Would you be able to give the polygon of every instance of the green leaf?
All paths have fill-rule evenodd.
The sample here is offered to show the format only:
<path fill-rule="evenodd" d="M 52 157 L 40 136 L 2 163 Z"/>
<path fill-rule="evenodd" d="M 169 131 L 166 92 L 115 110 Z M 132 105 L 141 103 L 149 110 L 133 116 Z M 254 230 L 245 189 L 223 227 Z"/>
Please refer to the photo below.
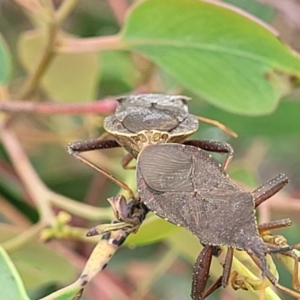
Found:
<path fill-rule="evenodd" d="M 276 139 L 276 141 L 288 138 L 293 138 L 297 139 L 299 136 L 300 120 L 299 116 L 300 106 L 300 101 L 282 101 L 276 111 L 272 114 L 267 116 L 253 117 L 240 116 L 225 112 L 216 108 L 210 106 L 201 110 L 201 115 L 206 117 L 215 119 L 225 124 L 237 133 L 240 138 L 245 138 L 262 137 L 270 139 Z M 197 108 L 195 112 L 199 112 Z"/>
<path fill-rule="evenodd" d="M 39 288 L 42 284 L 57 283 L 64 284 L 75 278 L 77 270 L 70 261 L 58 253 L 55 252 L 46 245 L 36 241 L 32 241 L 9 253 L 11 259 L 14 263 L 23 281 L 26 288 Z M 1 224 L 0 229 L 0 242 L 6 241 L 16 236 L 16 230 L 9 226 Z M 6 299 L 1 297 L 0 297 L 0 299 Z"/>
<path fill-rule="evenodd" d="M 112 94 L 110 95 L 129 93 L 134 87 L 138 81 L 140 75 L 134 65 L 132 57 L 128 52 L 115 51 L 113 52 L 104 52 L 99 55 L 101 55 L 102 77 L 101 75 L 100 90 L 102 95 L 105 95 Z"/>
<path fill-rule="evenodd" d="M 11 300 L 25 300 L 29 299 L 24 288 L 22 281 L 14 265 L 7 254 L 4 249 L 0 245 L 0 270 L 1 268 L 0 277 L 0 284 L 1 288 L 0 291 L 0 299 Z"/>
<path fill-rule="evenodd" d="M 94 53 L 71 53 L 63 54 L 55 54 L 54 58 L 42 79 L 42 85 L 48 94 L 56 100 L 59 100 L 63 102 L 74 102 L 94 99 L 96 92 L 100 64 L 99 61 L 99 55 Z M 21 61 L 30 74 L 35 68 L 44 50 L 45 44 L 45 33 L 41 30 L 34 30 L 23 33 L 20 38 L 18 48 Z"/>
<path fill-rule="evenodd" d="M 264 21 L 268 23 L 270 23 L 275 17 L 276 16 L 276 12 L 274 8 L 269 5 L 258 2 L 255 0 L 225 0 L 226 3 L 233 5 L 242 9 Z"/>
<path fill-rule="evenodd" d="M 239 14 L 227 5 L 193 0 L 148 0 L 135 7 L 129 16 L 121 36 L 122 40 L 130 49 L 142 53 L 175 78 L 179 83 L 216 106 L 225 110 L 240 114 L 251 115 L 265 114 L 274 110 L 281 96 L 289 92 L 300 78 L 300 59 L 290 50 L 265 26 L 261 22 L 245 14 Z"/>
<path fill-rule="evenodd" d="M 11 69 L 12 69 L 10 53 L 9 54 L 9 50 L 1 34 L 0 35 L 0 86 L 7 85 L 10 79 Z"/>
<path fill-rule="evenodd" d="M 160 241 L 166 238 L 170 235 L 178 231 L 179 229 L 177 226 L 169 222 L 154 215 L 152 215 L 145 220 L 137 233 L 138 234 L 131 234 L 128 238 L 125 243 L 127 245 L 134 246 L 138 246 L 150 244 Z"/>

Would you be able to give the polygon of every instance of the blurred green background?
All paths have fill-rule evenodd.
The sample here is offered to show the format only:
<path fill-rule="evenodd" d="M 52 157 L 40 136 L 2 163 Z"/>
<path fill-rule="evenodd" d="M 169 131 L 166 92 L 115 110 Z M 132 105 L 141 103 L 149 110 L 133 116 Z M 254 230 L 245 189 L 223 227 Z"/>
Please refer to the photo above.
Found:
<path fill-rule="evenodd" d="M 281 49 L 271 34 L 257 29 L 257 38 L 267 43 L 255 48 L 255 26 L 213 6 L 203 6 L 207 19 L 201 19 L 204 27 L 198 33 L 207 42 L 227 48 L 230 42 L 233 50 L 242 51 L 244 46 L 249 46 L 249 55 L 263 55 L 261 62 L 239 60 L 216 53 L 194 53 L 187 45 L 197 37 L 197 28 L 202 24 L 197 17 L 197 7 L 193 8 L 194 0 L 167 0 L 159 6 L 157 1 L 145 1 L 146 5 L 133 11 L 134 1 L 93 0 L 89 1 L 17 1 L 1 0 L 0 5 L 0 30 L 2 36 L 0 54 L 1 100 L 9 102 L 13 99 L 38 103 L 87 103 L 97 99 L 131 93 L 154 92 L 182 94 L 193 97 L 189 107 L 192 114 L 218 120 L 239 134 L 236 139 L 210 125 L 201 123 L 199 130 L 192 138 L 228 141 L 236 151 L 229 169 L 230 176 L 250 191 L 280 173 L 285 173 L 290 179 L 289 185 L 258 213 L 260 221 L 291 217 L 294 226 L 280 231 L 291 245 L 299 243 L 300 179 L 300 95 L 298 86 L 300 70 L 299 57 L 283 45 Z M 82 299 L 120 300 L 131 299 L 189 299 L 192 267 L 200 248 L 198 241 L 183 229 L 173 226 L 151 215 L 137 234 L 132 235 L 112 259 L 108 267 L 87 286 Z M 118 194 L 119 188 L 93 170 L 81 164 L 67 154 L 64 146 L 71 141 L 99 137 L 102 133 L 103 115 L 46 115 L 20 112 L 11 117 L 11 126 L 40 178 L 52 191 L 92 206 L 109 207 L 106 198 Z M 21 276 L 30 299 L 38 299 L 74 281 L 78 276 L 90 254 L 94 244 L 72 239 L 59 239 L 43 244 L 36 237 L 17 249 L 7 251 Z M 0 241 L 7 241 L 39 220 L 39 210 L 22 182 L 18 169 L 11 164 L 11 156 L 4 143 L 0 149 Z M 74 7 L 57 29 L 60 37 L 78 37 L 82 38 L 114 36 L 121 32 L 122 47 L 105 51 L 86 51 L 81 53 L 69 51 L 50 57 L 48 64 L 32 92 L 24 93 L 24 85 L 36 68 L 39 56 L 46 48 L 51 14 L 40 15 L 39 6 L 54 11 L 64 3 Z M 280 39 L 297 51 L 300 51 L 300 1 L 236 1 L 221 1 L 236 6 L 274 27 L 280 33 Z M 134 189 L 135 181 L 134 171 L 122 170 L 120 163 L 125 152 L 121 149 L 93 152 L 88 158 L 121 178 Z M 229 287 L 212 294 L 208 299 L 256 299 L 256 295 L 244 291 L 235 292 Z M 150 42 L 159 36 L 180 41 L 179 33 L 186 37 L 181 48 L 176 50 L 160 45 L 156 48 Z M 70 225 L 89 229 L 96 224 L 110 222 L 110 217 L 97 221 L 74 216 Z M 189 27 L 184 23 L 174 30 L 172 12 L 179 18 L 191 13 Z M 291 287 L 291 276 L 279 265 L 281 284 Z M 263 74 L 267 77 L 270 65 L 274 69 L 271 75 L 272 89 L 263 85 Z M 221 268 L 217 260 L 213 262 L 211 282 L 220 274 Z M 222 25 L 214 31 L 208 25 L 231 21 L 234 23 L 222 32 Z M 244 31 L 246 37 L 243 45 L 234 42 Z M 144 35 L 151 45 L 135 42 Z M 175 11 L 176 5 L 185 9 Z M 190 30 L 194 33 L 189 36 L 185 33 Z M 56 215 L 59 210 L 56 206 L 53 210 Z M 290 299 L 284 294 L 281 299 Z M 204 60 L 197 62 L 198 56 Z"/>

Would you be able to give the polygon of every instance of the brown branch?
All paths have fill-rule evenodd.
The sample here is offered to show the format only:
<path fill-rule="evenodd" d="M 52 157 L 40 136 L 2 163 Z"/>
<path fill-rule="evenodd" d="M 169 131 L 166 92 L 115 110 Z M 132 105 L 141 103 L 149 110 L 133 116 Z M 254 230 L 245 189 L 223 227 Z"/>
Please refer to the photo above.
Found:
<path fill-rule="evenodd" d="M 61 103 L 37 103 L 29 101 L 20 101 L 0 102 L 0 111 L 9 112 L 11 113 L 16 112 L 24 112 L 42 114 L 104 114 L 109 114 L 113 112 L 117 106 L 117 102 L 112 98 L 108 97 L 103 100 L 90 103 L 67 104 Z"/>

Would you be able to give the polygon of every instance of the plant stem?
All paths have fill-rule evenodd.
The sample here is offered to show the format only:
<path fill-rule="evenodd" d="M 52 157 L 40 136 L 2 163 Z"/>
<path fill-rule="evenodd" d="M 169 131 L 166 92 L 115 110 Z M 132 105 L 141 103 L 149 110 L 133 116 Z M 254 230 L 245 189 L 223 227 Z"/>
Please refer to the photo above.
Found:
<path fill-rule="evenodd" d="M 44 5 L 45 11 L 43 15 L 46 24 L 47 36 L 47 41 L 43 51 L 41 54 L 39 61 L 36 65 L 35 69 L 31 72 L 29 76 L 25 82 L 17 98 L 18 99 L 23 99 L 30 98 L 37 88 L 43 76 L 46 72 L 51 63 L 55 56 L 55 46 L 57 42 L 57 38 L 59 30 L 60 25 L 63 21 L 69 14 L 77 3 L 77 0 L 65 0 L 61 5 L 57 12 L 55 9 L 52 0 L 44 0 Z"/>
<path fill-rule="evenodd" d="M 88 220 L 111 220 L 113 217 L 113 213 L 111 209 L 111 207 L 103 208 L 99 208 L 95 207 L 79 202 L 77 202 L 69 198 L 49 190 L 49 197 L 52 204 L 74 215 L 75 215 L 79 216 Z"/>
<path fill-rule="evenodd" d="M 57 11 L 56 16 L 57 23 L 59 24 L 68 17 L 68 16 L 76 5 L 78 1 L 79 0 L 66 0 L 62 2 L 62 3 Z"/>
<path fill-rule="evenodd" d="M 30 101 L 6 101 L 0 102 L 0 111 L 9 112 L 15 112 L 43 114 L 76 114 L 80 115 L 85 114 L 100 114 L 104 115 L 112 113 L 115 110 L 117 103 L 114 98 L 108 97 L 100 101 L 96 101 L 89 103 L 78 103 L 74 104 L 56 103 L 49 103 L 45 102 L 41 103 L 37 103 Z M 1 95 L 1 88 L 0 90 L 0 97 Z"/>
<path fill-rule="evenodd" d="M 112 35 L 114 36 L 97 37 L 81 39 L 77 38 L 67 38 L 62 40 L 56 44 L 56 51 L 62 53 L 74 53 L 93 52 L 108 51 L 123 50 L 127 47 L 121 39 L 119 35 Z"/>
<path fill-rule="evenodd" d="M 56 40 L 57 31 L 57 27 L 55 23 L 50 23 L 48 29 L 48 39 L 43 52 L 41 55 L 40 59 L 32 73 L 28 77 L 17 98 L 22 99 L 30 98 L 37 88 L 39 83 L 46 71 L 51 62 L 54 57 L 54 47 Z"/>
<path fill-rule="evenodd" d="M 44 224 L 51 225 L 53 221 L 53 213 L 50 206 L 48 194 L 47 189 L 36 173 L 29 161 L 18 140 L 14 133 L 7 127 L 3 126 L 0 129 L 0 136 L 3 143 L 13 163 L 14 167 L 17 171 L 28 192 L 36 204 Z"/>
<path fill-rule="evenodd" d="M 38 222 L 25 230 L 24 232 L 5 242 L 0 245 L 8 252 L 11 252 L 19 248 L 23 245 L 27 243 L 32 240 L 39 235 L 42 229 L 45 228 L 45 224 L 42 222 Z"/>

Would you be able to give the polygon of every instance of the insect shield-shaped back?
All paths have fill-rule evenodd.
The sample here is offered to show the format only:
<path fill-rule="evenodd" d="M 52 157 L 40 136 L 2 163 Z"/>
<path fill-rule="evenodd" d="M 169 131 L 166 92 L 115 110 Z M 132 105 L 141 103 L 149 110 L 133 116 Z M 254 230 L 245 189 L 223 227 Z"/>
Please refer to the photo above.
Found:
<path fill-rule="evenodd" d="M 158 94 L 143 94 L 137 95 L 126 96 L 118 99 L 119 105 L 115 113 L 104 120 L 104 126 L 105 130 L 114 136 L 118 143 L 127 149 L 135 158 L 143 146 L 138 146 L 144 142 L 155 143 L 159 143 L 154 136 L 151 140 L 151 134 L 155 135 L 157 131 L 163 133 L 168 133 L 168 140 L 181 143 L 189 136 L 198 129 L 198 119 L 194 116 L 189 114 L 187 104 L 189 98 L 182 96 L 177 96 Z M 143 137 L 137 134 L 145 132 L 148 137 L 143 142 Z M 163 142 L 169 142 L 164 139 Z"/>
<path fill-rule="evenodd" d="M 116 111 L 115 116 L 129 131 L 137 133 L 143 130 L 151 130 L 170 131 L 174 129 L 189 116 L 187 104 L 188 98 L 184 96 L 177 96 L 158 94 L 143 94 L 139 95 L 134 95 L 127 97 L 123 97 L 118 100 L 120 104 Z"/>
<path fill-rule="evenodd" d="M 241 249 L 249 250 L 249 242 L 255 237 L 259 238 L 254 213 L 254 202 L 251 193 L 247 193 L 241 189 L 233 182 L 229 178 L 218 162 L 205 152 L 195 147 L 177 144 L 149 145 L 139 154 L 137 168 L 137 179 L 140 198 L 145 203 L 147 207 L 159 216 L 168 220 L 173 223 L 184 227 L 197 236 L 203 244 L 224 245 Z"/>

